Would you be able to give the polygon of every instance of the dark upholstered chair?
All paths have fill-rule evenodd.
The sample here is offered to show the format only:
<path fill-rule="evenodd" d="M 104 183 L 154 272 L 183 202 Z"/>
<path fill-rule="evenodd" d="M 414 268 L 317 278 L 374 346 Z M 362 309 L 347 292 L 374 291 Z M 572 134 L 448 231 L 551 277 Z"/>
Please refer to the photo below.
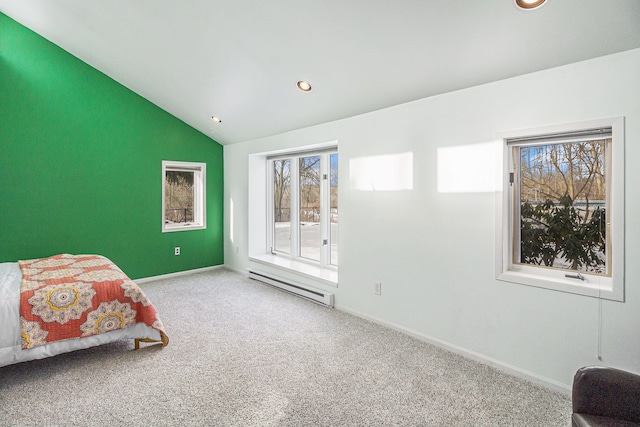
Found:
<path fill-rule="evenodd" d="M 616 369 L 596 366 L 580 368 L 574 376 L 572 395 L 572 427 L 603 427 L 607 426 L 624 427 L 640 427 L 640 375 L 635 374 Z"/>

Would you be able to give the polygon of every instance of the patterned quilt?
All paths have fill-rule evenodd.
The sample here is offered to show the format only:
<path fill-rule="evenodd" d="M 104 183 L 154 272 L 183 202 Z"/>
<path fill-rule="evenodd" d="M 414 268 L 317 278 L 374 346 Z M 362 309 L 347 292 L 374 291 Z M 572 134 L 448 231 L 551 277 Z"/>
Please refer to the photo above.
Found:
<path fill-rule="evenodd" d="M 23 277 L 20 294 L 20 316 L 22 343 L 23 350 L 57 341 L 80 338 L 129 327 L 141 322 L 159 331 L 163 345 L 168 345 L 168 338 L 154 307 L 139 287 L 124 274 L 115 264 L 105 257 L 96 255 L 74 255 L 65 254 L 52 257 L 19 262 Z"/>

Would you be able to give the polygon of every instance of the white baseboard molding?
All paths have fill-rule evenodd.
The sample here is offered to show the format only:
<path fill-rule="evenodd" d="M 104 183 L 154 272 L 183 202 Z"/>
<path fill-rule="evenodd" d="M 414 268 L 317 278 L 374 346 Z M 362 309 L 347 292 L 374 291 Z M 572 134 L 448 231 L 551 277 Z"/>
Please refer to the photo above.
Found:
<path fill-rule="evenodd" d="M 172 278 L 197 273 L 214 270 L 226 267 L 223 265 L 213 266 L 200 268 L 161 275 L 148 277 L 144 278 L 136 279 L 132 280 L 138 284 L 152 281 Z"/>
<path fill-rule="evenodd" d="M 352 309 L 339 305 L 335 305 L 335 309 L 339 310 L 406 334 L 425 342 L 460 355 L 464 357 L 495 368 L 501 371 L 514 376 L 534 383 L 557 392 L 567 395 L 571 394 L 571 386 L 517 367 L 450 343 L 436 338 L 431 337 L 408 328 L 373 317 Z"/>

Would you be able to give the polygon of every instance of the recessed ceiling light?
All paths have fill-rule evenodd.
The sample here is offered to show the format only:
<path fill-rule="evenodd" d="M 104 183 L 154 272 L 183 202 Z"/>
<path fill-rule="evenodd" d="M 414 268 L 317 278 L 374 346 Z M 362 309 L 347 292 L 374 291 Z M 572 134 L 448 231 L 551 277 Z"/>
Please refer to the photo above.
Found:
<path fill-rule="evenodd" d="M 211 118 L 214 122 L 221 123 L 222 121 L 221 119 L 216 116 L 212 116 Z"/>
<path fill-rule="evenodd" d="M 546 1 L 547 0 L 514 0 L 517 7 L 524 10 L 530 10 L 535 9 L 543 5 Z"/>
<path fill-rule="evenodd" d="M 302 91 L 306 92 L 310 92 L 312 89 L 312 87 L 310 83 L 306 81 L 302 80 L 297 82 L 297 87 Z"/>

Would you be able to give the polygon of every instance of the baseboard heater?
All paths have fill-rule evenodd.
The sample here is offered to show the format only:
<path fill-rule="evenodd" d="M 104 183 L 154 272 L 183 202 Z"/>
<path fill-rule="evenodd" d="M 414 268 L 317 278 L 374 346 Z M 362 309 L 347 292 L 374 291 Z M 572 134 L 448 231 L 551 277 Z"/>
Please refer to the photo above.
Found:
<path fill-rule="evenodd" d="M 249 278 L 259 281 L 297 295 L 307 299 L 330 307 L 334 307 L 334 294 L 306 287 L 299 284 L 295 284 L 273 276 L 271 276 L 265 273 L 252 270 L 249 270 Z"/>

